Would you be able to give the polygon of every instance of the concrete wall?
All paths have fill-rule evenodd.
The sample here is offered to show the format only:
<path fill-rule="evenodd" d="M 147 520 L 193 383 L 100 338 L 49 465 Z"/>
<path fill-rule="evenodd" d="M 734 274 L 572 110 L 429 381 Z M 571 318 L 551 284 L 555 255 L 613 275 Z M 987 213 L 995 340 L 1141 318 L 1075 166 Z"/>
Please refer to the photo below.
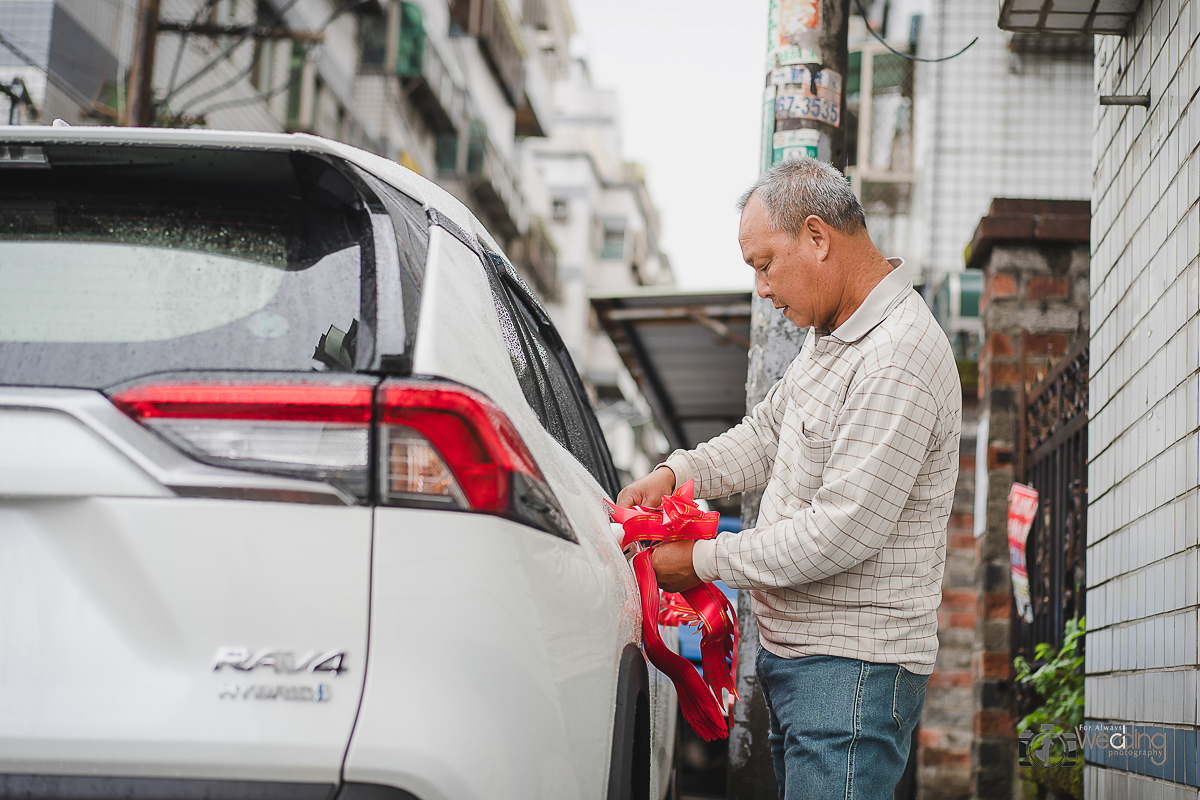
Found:
<path fill-rule="evenodd" d="M 1099 107 L 1096 114 L 1091 275 L 1091 369 L 1089 407 L 1088 607 L 1086 716 L 1090 722 L 1136 725 L 1137 731 L 1168 743 L 1167 758 L 1130 757 L 1109 748 L 1089 747 L 1084 786 L 1091 797 L 1196 797 L 1197 775 L 1197 536 L 1198 386 L 1200 382 L 1200 279 L 1197 256 L 1200 245 L 1200 106 L 1193 97 L 1200 83 L 1200 3 L 1195 0 L 1144 0 L 1126 36 L 1097 38 L 1095 70 L 1096 94 L 1149 94 L 1150 107 Z"/>

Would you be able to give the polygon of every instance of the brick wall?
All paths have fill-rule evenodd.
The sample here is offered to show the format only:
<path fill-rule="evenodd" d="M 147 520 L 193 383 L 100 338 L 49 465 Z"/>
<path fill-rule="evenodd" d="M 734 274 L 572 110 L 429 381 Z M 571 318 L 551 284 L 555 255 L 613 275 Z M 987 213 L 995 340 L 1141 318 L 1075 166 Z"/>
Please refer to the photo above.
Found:
<path fill-rule="evenodd" d="M 963 426 L 960 450 L 960 469 L 954 504 L 948 528 L 947 559 L 943 582 L 942 602 L 938 612 L 939 628 L 939 650 L 935 669 L 929 680 L 918 740 L 918 800 L 957 800 L 970 797 L 973 708 L 972 694 L 973 680 L 971 668 L 976 620 L 975 565 L 975 540 L 973 536 L 976 435 L 978 416 L 977 385 L 963 383 Z"/>
<path fill-rule="evenodd" d="M 1149 107 L 1098 107 L 1093 142 L 1094 155 L 1089 415 L 1088 616 L 1085 717 L 1092 723 L 1135 724 L 1139 734 L 1167 745 L 1166 758 L 1133 756 L 1109 748 L 1088 747 L 1084 789 L 1092 797 L 1197 797 L 1197 535 L 1198 387 L 1200 367 L 1200 279 L 1197 255 L 1200 248 L 1200 108 L 1194 95 L 1200 83 L 1200 3 L 1195 0 L 1144 0 L 1124 37 L 1096 37 L 1095 72 L 1097 94 L 1149 95 Z"/>
<path fill-rule="evenodd" d="M 981 304 L 983 335 L 979 374 L 980 420 L 986 420 L 986 484 L 975 489 L 986 494 L 985 515 L 974 543 L 974 633 L 971 666 L 973 710 L 971 753 L 971 793 L 978 798 L 1012 798 L 1016 763 L 1015 719 L 1012 714 L 1011 593 L 1007 539 L 1007 497 L 1015 476 L 1020 446 L 1019 418 L 1027 388 L 1036 383 L 1079 336 L 1086 335 L 1088 323 L 1088 202 L 996 199 L 980 223 L 968 252 L 968 267 L 984 269 L 984 287 Z"/>

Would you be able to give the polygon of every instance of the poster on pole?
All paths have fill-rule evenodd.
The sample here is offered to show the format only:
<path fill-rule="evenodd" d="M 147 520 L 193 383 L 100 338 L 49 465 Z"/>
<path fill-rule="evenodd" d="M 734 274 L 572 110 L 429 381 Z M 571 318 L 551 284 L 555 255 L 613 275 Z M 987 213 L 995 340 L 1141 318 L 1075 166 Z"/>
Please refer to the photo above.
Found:
<path fill-rule="evenodd" d="M 1008 537 L 1010 556 L 1012 586 L 1018 614 L 1028 624 L 1033 621 L 1031 598 L 1026 559 L 1026 543 L 1038 506 L 1038 492 L 1031 487 L 1014 482 L 1009 495 L 1008 520 Z"/>
<path fill-rule="evenodd" d="M 814 79 L 807 69 L 794 67 L 777 69 L 772 77 L 792 70 L 800 81 L 779 85 L 776 97 L 775 119 L 808 119 L 827 123 L 835 127 L 840 124 L 840 103 L 842 86 L 841 75 L 829 69 L 820 70 Z"/>
<path fill-rule="evenodd" d="M 775 160 L 774 155 L 773 141 L 775 121 L 774 111 L 776 102 L 776 87 L 772 84 L 765 87 L 763 100 L 762 139 L 760 148 L 761 166 L 760 172 L 764 172 L 771 167 Z"/>
<path fill-rule="evenodd" d="M 781 161 L 801 157 L 819 158 L 820 131 L 812 129 L 794 129 L 775 132 L 773 138 L 773 160 L 776 164 Z"/>
<path fill-rule="evenodd" d="M 768 69 L 788 64 L 799 64 L 817 61 L 817 31 L 820 20 L 820 0 L 770 0 L 768 20 Z"/>

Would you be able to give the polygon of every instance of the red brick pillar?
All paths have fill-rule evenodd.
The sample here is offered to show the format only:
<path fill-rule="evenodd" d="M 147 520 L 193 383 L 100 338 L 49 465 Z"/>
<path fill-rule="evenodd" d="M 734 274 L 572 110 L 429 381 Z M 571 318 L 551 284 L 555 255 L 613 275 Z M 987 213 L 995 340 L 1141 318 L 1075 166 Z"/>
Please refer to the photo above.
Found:
<path fill-rule="evenodd" d="M 918 769 L 918 800 L 963 800 L 970 798 L 973 712 L 973 682 L 972 662 L 976 624 L 975 541 L 973 534 L 976 436 L 978 416 L 977 383 L 963 379 L 963 426 L 960 453 L 960 468 L 955 497 L 948 528 L 946 565 L 943 580 L 942 602 L 938 612 L 939 651 L 935 669 L 929 680 L 919 732 Z"/>
<path fill-rule="evenodd" d="M 972 757 L 972 796 L 980 798 L 1013 798 L 1017 751 L 1012 699 L 1011 615 L 1013 608 L 1007 535 L 1007 497 L 1022 460 L 1021 422 L 1026 394 L 1078 337 L 1087 334 L 1090 210 L 1087 201 L 996 200 L 978 226 L 968 253 L 968 267 L 984 269 L 985 278 L 980 311 L 984 330 L 979 373 L 980 415 L 987 421 L 986 474 L 986 506 L 981 535 L 975 541 L 975 630 L 971 668 L 974 699 Z"/>

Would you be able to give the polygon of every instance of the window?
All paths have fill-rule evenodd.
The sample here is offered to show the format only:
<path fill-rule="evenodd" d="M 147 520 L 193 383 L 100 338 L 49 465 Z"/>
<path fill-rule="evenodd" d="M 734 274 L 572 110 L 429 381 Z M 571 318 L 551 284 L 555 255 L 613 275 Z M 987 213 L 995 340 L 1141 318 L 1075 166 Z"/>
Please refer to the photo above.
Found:
<path fill-rule="evenodd" d="M 454 134 L 437 136 L 435 147 L 435 160 L 437 168 L 440 172 L 454 173 L 458 170 L 458 153 L 459 143 L 458 136 Z"/>
<path fill-rule="evenodd" d="M 569 202 L 567 198 L 554 198 L 552 201 L 552 217 L 555 221 L 566 222 L 569 218 Z"/>
<path fill-rule="evenodd" d="M 399 12 L 399 31 L 397 39 L 397 49 L 395 67 L 395 74 L 401 77 L 414 77 L 422 74 L 426 39 L 422 9 L 417 4 L 410 2 L 401 2 Z"/>
<path fill-rule="evenodd" d="M 600 257 L 604 259 L 622 259 L 625 254 L 625 219 L 618 217 L 606 217 L 603 222 L 603 237 Z"/>
<path fill-rule="evenodd" d="M 54 170 L 13 170 L 6 174 L 0 216 L 0 383 L 103 388 L 149 374 L 201 370 L 310 372 L 362 368 L 373 360 L 375 318 L 370 298 L 372 265 L 369 218 L 356 207 L 357 195 L 340 170 L 316 157 L 290 152 L 193 148 L 182 159 L 177 148 L 71 144 L 45 146 Z M 356 343 L 332 353 L 325 346 L 331 330 Z"/>
<path fill-rule="evenodd" d="M 280 41 L 272 38 L 256 38 L 253 52 L 250 82 L 258 91 L 265 94 L 272 89 L 274 80 L 274 69 Z M 256 11 L 256 24 L 261 27 L 276 28 L 282 27 L 282 21 L 269 4 L 263 0 L 258 0 Z"/>
<path fill-rule="evenodd" d="M 376 73 L 384 70 L 387 50 L 387 26 L 384 16 L 376 9 L 368 7 L 361 10 L 357 17 L 360 60 L 360 71 L 366 73 Z"/>
<path fill-rule="evenodd" d="M 618 490 L 615 471 L 601 432 L 569 355 L 543 312 L 534 303 L 512 267 L 499 256 L 488 254 L 493 268 L 488 270 L 495 305 L 511 360 L 524 394 L 544 428 L 588 470 L 603 488 L 615 497 Z"/>
<path fill-rule="evenodd" d="M 423 207 L 419 202 L 361 169 L 355 171 L 366 182 L 382 203 L 392 221 L 395 232 L 400 263 L 400 275 L 405 324 L 405 351 L 411 353 L 415 338 L 429 241 L 428 224 Z"/>
<path fill-rule="evenodd" d="M 293 132 L 301 129 L 301 119 L 302 103 L 305 89 L 306 51 L 302 43 L 298 41 L 293 41 L 289 61 L 289 82 L 285 126 L 287 131 Z"/>

